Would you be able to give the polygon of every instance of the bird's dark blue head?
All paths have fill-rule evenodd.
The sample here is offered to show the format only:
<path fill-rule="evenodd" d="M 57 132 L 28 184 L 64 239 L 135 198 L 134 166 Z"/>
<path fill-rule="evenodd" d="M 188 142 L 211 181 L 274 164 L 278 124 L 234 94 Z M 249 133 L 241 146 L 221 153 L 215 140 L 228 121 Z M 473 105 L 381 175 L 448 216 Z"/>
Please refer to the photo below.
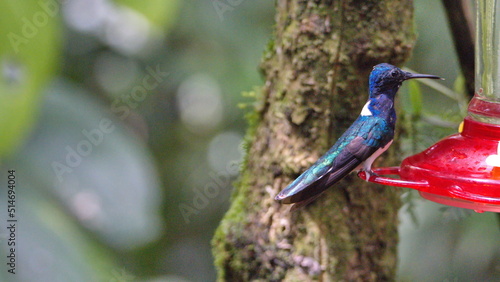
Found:
<path fill-rule="evenodd" d="M 420 74 L 415 74 L 408 72 L 404 71 L 397 67 L 386 63 L 382 63 L 375 66 L 372 71 L 369 78 L 369 82 L 370 98 L 374 98 L 378 95 L 383 94 L 387 95 L 389 98 L 393 99 L 403 81 L 410 79 L 416 78 L 420 78 L 441 79 L 440 77 L 434 75 Z"/>

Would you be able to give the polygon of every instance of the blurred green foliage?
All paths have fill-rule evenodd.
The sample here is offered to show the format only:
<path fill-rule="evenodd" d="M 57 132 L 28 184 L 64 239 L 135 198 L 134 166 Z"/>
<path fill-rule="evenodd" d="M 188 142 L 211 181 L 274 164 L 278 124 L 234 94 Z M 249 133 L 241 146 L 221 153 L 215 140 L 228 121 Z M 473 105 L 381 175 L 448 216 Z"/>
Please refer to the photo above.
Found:
<path fill-rule="evenodd" d="M 34 1 L 0 1 L 0 9 L 5 12 L 0 19 L 0 61 L 3 74 L 0 78 L 0 99 L 6 102 L 0 103 L 0 125 L 2 129 L 0 133 L 0 157 L 8 154 L 17 148 L 32 127 L 37 113 L 43 87 L 53 77 L 60 51 L 60 25 L 56 14 L 44 12 L 43 6 Z"/>
<path fill-rule="evenodd" d="M 137 1 L 129 0 L 116 0 L 115 2 L 129 7 L 140 13 L 146 17 L 149 21 L 158 27 L 167 30 L 174 24 L 179 14 L 179 6 L 182 1 L 176 0 L 168 0 L 170 1 L 160 0 Z"/>
<path fill-rule="evenodd" d="M 247 111 L 237 105 L 251 106 L 263 82 L 259 75 L 258 64 L 271 37 L 274 9 L 272 1 L 218 1 L 226 6 L 214 6 L 214 1 L 149 0 L 145 1 L 116 0 L 20 1 L 7 0 L 0 2 L 0 8 L 4 13 L 0 20 L 0 62 L 2 73 L 0 80 L 0 133 L 1 181 L 7 182 L 7 170 L 15 170 L 17 178 L 17 267 L 19 272 L 14 276 L 7 272 L 7 266 L 0 273 L 0 281 L 208 281 L 215 279 L 209 240 L 228 206 L 231 182 L 235 180 L 243 149 L 240 145 L 247 126 L 243 116 Z M 450 280 L 479 277 L 492 280 L 500 276 L 499 230 L 491 214 L 474 214 L 424 201 L 407 194 L 405 208 L 401 210 L 400 280 Z M 425 85 L 411 85 L 401 91 L 402 108 L 413 125 L 409 143 L 401 154 L 405 156 L 425 148 L 440 138 L 457 131 L 452 125 L 463 118 L 459 103 Z M 435 1 L 417 0 L 416 5 L 416 22 L 419 38 L 413 57 L 408 66 L 417 71 L 445 76 L 444 86 L 461 93 L 454 83 L 459 72 L 442 8 Z M 0 233 L 1 255 L 5 258 L 9 252 L 6 239 L 9 235 L 4 228 Z M 7 220 L 7 193 L 0 193 L 0 206 L 2 222 Z"/>

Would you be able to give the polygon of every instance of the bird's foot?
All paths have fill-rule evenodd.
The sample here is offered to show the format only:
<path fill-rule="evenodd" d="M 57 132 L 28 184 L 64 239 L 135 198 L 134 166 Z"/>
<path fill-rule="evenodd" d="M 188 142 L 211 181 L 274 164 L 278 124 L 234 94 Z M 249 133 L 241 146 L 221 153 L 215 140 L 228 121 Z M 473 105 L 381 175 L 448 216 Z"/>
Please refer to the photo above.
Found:
<path fill-rule="evenodd" d="M 379 175 L 371 170 L 372 169 L 367 170 L 365 169 L 360 170 L 364 172 L 366 176 L 366 180 L 367 182 L 370 181 L 370 180 L 372 176 L 374 177 L 378 177 Z"/>

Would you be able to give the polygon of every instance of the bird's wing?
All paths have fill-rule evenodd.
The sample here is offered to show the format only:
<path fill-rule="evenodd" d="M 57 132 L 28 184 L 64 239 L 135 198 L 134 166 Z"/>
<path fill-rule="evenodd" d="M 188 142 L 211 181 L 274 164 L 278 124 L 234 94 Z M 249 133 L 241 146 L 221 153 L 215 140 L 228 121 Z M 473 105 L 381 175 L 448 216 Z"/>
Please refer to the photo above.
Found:
<path fill-rule="evenodd" d="M 319 194 L 344 177 L 374 153 L 386 141 L 383 135 L 377 132 L 381 132 L 382 127 L 387 125 L 383 119 L 360 117 L 343 135 L 328 152 L 275 197 L 276 200 L 281 200 L 285 203 L 295 203 L 304 201 Z"/>

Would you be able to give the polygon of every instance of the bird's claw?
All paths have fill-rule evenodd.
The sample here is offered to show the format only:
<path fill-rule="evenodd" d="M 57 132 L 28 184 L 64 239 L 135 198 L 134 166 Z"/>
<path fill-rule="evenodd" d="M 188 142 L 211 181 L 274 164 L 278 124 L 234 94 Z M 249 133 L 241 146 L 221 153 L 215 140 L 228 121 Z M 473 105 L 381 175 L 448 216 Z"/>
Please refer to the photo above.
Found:
<path fill-rule="evenodd" d="M 361 169 L 363 170 L 360 170 L 364 172 L 366 176 L 366 180 L 367 182 L 370 181 L 370 180 L 372 176 L 376 177 L 380 176 L 379 175 L 371 170 L 367 170 Z"/>

